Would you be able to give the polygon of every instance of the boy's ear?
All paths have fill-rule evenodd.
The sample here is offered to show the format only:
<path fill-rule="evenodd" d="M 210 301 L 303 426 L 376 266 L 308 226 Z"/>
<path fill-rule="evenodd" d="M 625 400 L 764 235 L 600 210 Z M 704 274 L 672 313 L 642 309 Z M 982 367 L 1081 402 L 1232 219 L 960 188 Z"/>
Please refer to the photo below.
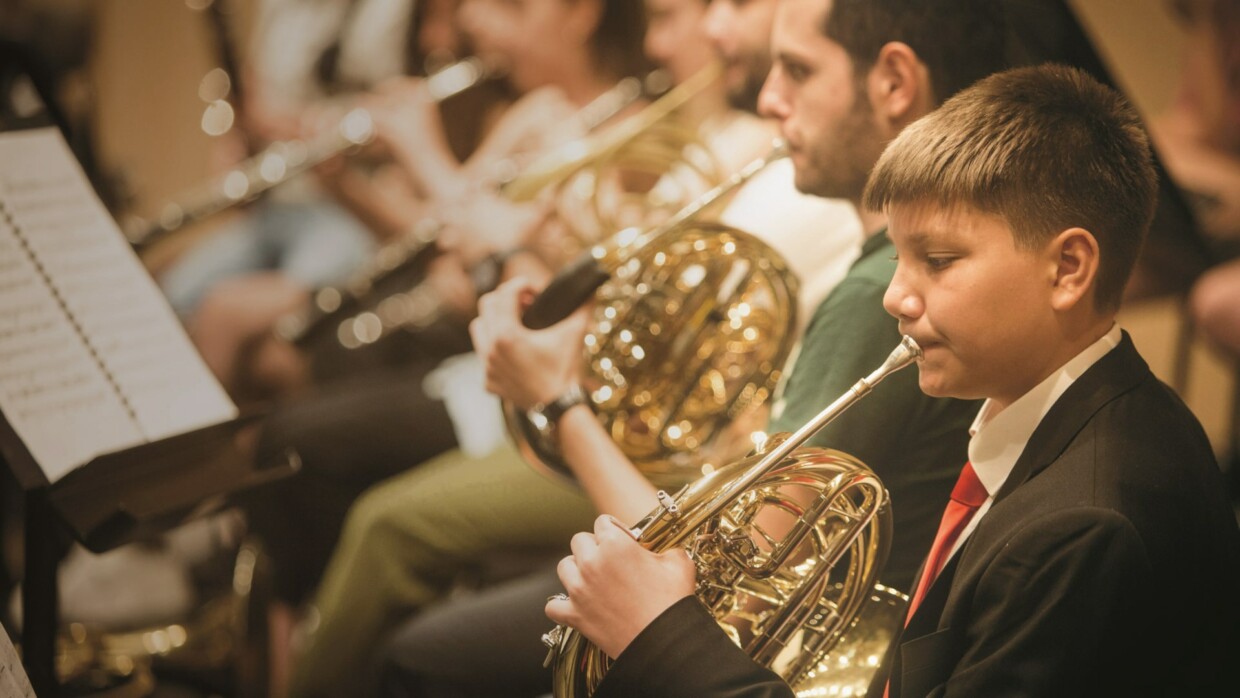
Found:
<path fill-rule="evenodd" d="M 1084 228 L 1075 227 L 1064 230 L 1052 240 L 1048 252 L 1055 257 L 1054 281 L 1051 297 L 1052 307 L 1058 311 L 1066 311 L 1076 307 L 1085 299 L 1092 305 L 1100 263 L 1099 248 L 1096 238 Z"/>
<path fill-rule="evenodd" d="M 912 48 L 903 42 L 892 41 L 882 47 L 867 80 L 870 100 L 877 118 L 890 129 L 893 135 L 913 121 L 932 110 L 935 102 L 928 69 Z"/>

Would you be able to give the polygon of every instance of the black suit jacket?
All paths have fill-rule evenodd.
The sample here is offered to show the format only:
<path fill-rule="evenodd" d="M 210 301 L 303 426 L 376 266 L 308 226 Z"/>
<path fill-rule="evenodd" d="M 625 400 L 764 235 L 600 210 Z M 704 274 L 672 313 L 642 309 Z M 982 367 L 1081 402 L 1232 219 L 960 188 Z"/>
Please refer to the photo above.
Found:
<path fill-rule="evenodd" d="M 892 659 L 891 696 L 1112 695 L 1232 695 L 1238 685 L 1229 673 L 1240 655 L 1237 595 L 1240 591 L 1240 537 L 1209 443 L 1196 420 L 1173 392 L 1154 377 L 1126 337 L 1070 387 L 1039 424 L 992 507 L 934 584 L 909 624 Z"/>
<path fill-rule="evenodd" d="M 893 653 L 891 698 L 918 696 L 1028 696 L 1235 695 L 1240 625 L 1240 536 L 1207 441 L 1197 421 L 1169 389 L 1156 380 L 1125 335 L 1123 343 L 1093 366 L 1069 388 L 1038 426 L 991 509 L 933 585 Z M 695 599 L 685 599 L 660 617 L 631 644 L 600 688 L 598 696 L 702 696 L 740 698 L 793 695 L 775 676 L 754 664 L 721 633 Z M 880 680 L 871 695 L 883 694 Z"/>

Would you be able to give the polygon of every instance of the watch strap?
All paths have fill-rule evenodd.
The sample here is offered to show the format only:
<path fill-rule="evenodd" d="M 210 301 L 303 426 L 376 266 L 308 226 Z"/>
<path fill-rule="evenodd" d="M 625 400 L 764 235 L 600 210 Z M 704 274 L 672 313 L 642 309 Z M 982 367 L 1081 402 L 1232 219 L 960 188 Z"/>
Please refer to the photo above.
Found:
<path fill-rule="evenodd" d="M 558 397 L 550 403 L 536 405 L 529 410 L 529 416 L 540 429 L 554 428 L 569 409 L 578 404 L 589 404 L 588 397 L 580 384 L 573 383 Z"/>

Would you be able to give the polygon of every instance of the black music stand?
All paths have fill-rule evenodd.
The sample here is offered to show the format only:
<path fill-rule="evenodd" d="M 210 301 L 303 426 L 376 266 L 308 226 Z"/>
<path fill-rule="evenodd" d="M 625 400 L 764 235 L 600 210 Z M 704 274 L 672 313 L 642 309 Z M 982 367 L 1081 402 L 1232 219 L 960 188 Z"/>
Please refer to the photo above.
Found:
<path fill-rule="evenodd" d="M 0 413 L 0 467 L 9 467 L 25 495 L 25 573 L 23 583 L 23 662 L 35 692 L 41 698 L 54 698 L 62 693 L 55 671 L 55 642 L 58 626 L 57 568 L 74 538 L 97 553 L 137 538 L 162 531 L 222 502 L 232 493 L 290 475 L 301 466 L 298 457 L 289 450 L 268 463 L 255 463 L 252 451 L 263 414 L 254 413 L 97 456 L 53 482 L 6 417 Z M 0 43 L 0 132 L 46 127 L 60 121 L 46 98 L 47 86 L 30 67 L 30 62 L 8 44 Z"/>
<path fill-rule="evenodd" d="M 6 421 L 0 419 L 0 457 L 16 476 L 25 493 L 25 577 L 23 583 L 23 662 L 38 697 L 51 698 L 60 693 L 54 665 L 58 612 L 57 569 L 73 538 L 94 552 L 102 552 L 139 537 L 165 530 L 225 499 L 231 493 L 290 475 L 300 467 L 296 454 L 288 451 L 278 462 L 256 465 L 242 446 L 250 431 L 258 429 L 260 416 L 252 415 L 97 457 L 52 485 Z"/>

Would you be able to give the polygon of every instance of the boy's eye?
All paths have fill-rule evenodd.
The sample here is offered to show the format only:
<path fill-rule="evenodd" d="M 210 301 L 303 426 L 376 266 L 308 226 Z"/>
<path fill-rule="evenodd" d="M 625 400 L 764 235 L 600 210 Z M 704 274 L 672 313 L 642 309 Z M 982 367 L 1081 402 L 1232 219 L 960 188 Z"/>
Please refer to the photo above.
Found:
<path fill-rule="evenodd" d="M 949 256 L 927 256 L 926 263 L 929 268 L 934 271 L 940 271 L 949 267 L 956 258 Z"/>

